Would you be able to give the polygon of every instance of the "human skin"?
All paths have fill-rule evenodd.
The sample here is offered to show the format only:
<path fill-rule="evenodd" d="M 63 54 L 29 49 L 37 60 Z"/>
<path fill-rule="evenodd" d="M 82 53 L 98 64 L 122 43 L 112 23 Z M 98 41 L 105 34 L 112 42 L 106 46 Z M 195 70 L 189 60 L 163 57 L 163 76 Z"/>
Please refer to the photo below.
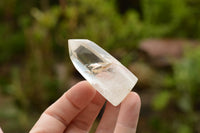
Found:
<path fill-rule="evenodd" d="M 39 119 L 33 127 L 29 133 L 88 133 L 93 123 L 100 111 L 104 104 L 106 100 L 86 81 L 81 81 L 70 89 L 65 93 L 54 103 L 44 111 Z M 101 120 L 97 128 L 96 133 L 135 133 L 136 131 L 139 115 L 141 103 L 140 98 L 138 94 L 134 92 L 130 92 L 120 105 L 116 107 L 107 102 L 105 110 Z"/>

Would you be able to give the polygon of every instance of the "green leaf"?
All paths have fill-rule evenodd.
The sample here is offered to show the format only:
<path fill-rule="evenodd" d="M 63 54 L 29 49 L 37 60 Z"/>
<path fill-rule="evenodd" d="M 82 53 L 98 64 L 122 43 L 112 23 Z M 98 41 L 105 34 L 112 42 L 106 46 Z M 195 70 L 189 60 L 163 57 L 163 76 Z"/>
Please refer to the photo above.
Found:
<path fill-rule="evenodd" d="M 171 96 L 171 94 L 167 91 L 163 91 L 159 93 L 158 93 L 153 100 L 153 108 L 156 110 L 161 110 L 165 108 L 168 104 L 170 100 Z"/>

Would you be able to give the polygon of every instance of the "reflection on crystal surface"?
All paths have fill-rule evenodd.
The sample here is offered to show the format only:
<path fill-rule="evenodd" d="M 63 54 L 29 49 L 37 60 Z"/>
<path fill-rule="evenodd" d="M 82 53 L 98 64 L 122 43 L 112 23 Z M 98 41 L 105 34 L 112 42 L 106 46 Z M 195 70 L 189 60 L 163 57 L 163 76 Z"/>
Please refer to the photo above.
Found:
<path fill-rule="evenodd" d="M 135 77 L 132 73 L 113 57 L 108 53 L 104 50 L 94 43 L 86 39 L 71 39 L 68 41 L 69 47 L 69 49 L 70 57 L 75 67 L 90 84 L 102 95 L 111 103 L 116 106 L 124 99 L 134 86 L 135 85 L 137 81 L 137 77 Z"/>

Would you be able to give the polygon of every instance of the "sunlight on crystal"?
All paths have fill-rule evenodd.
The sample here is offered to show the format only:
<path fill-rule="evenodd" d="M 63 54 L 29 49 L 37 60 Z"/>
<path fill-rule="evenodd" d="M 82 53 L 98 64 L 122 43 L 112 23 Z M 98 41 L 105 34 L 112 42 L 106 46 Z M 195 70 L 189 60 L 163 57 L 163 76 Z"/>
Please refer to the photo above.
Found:
<path fill-rule="evenodd" d="M 96 44 L 93 42 L 86 39 L 69 39 L 68 42 L 70 57 L 75 67 L 88 82 L 102 95 L 112 104 L 115 106 L 119 105 L 124 98 L 125 98 L 135 85 L 137 81 L 138 80 L 136 76 L 131 73 L 131 72 L 112 56 Z"/>

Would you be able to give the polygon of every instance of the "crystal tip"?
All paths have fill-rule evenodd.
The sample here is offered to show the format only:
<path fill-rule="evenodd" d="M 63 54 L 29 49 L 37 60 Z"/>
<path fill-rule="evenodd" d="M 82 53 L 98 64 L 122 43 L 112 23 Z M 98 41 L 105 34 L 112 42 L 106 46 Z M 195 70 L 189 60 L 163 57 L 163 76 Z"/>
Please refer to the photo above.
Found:
<path fill-rule="evenodd" d="M 68 39 L 68 44 L 70 45 L 71 44 L 78 43 L 82 42 L 89 41 L 88 39 Z"/>
<path fill-rule="evenodd" d="M 90 41 L 87 39 L 69 39 L 68 41 L 68 45 L 69 51 L 73 51 L 79 47 L 79 46 L 83 44 L 87 44 L 91 42 L 92 41 Z"/>

